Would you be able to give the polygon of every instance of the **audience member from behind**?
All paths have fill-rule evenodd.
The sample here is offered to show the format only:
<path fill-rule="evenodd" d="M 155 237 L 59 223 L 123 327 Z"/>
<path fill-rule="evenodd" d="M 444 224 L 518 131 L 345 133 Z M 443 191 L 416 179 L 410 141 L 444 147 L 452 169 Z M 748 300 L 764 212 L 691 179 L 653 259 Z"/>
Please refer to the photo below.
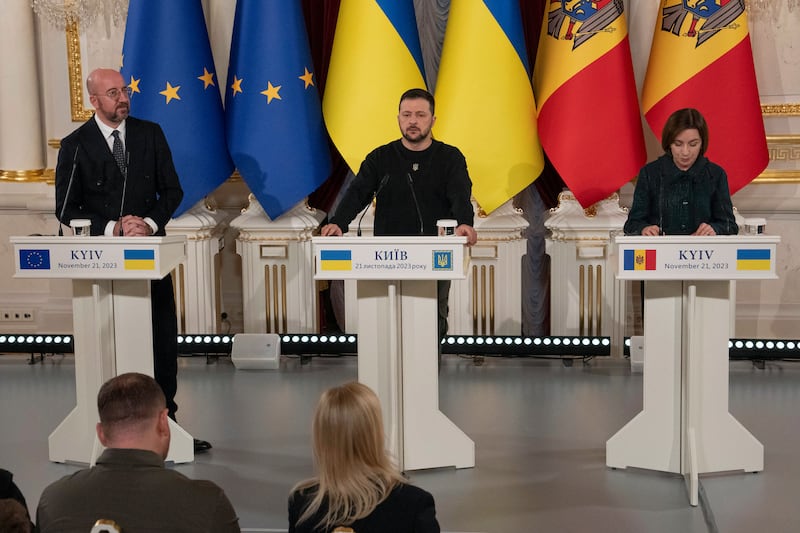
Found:
<path fill-rule="evenodd" d="M 9 471 L 0 468 L 0 532 L 31 531 L 32 527 L 26 501 L 22 493 L 13 480 L 13 474 Z M 16 524 L 21 521 L 27 523 L 28 530 Z"/>
<path fill-rule="evenodd" d="M 435 514 L 434 500 L 431 494 L 408 483 L 394 465 L 384 446 L 384 433 L 379 400 L 373 391 L 363 384 L 353 382 L 324 391 L 318 403 L 312 426 L 313 447 L 317 477 L 295 485 L 289 498 L 289 533 L 330 533 L 338 527 L 348 527 L 359 533 L 438 533 L 440 529 Z"/>
<path fill-rule="evenodd" d="M 0 499 L 0 532 L 5 533 L 30 533 L 33 529 L 27 510 L 18 500 L 11 498 Z"/>
<path fill-rule="evenodd" d="M 107 448 L 98 459 L 95 467 L 78 471 L 51 484 L 42 492 L 37 511 L 37 522 L 40 532 L 87 533 L 98 519 L 114 520 L 125 532 L 167 531 L 174 532 L 240 532 L 238 519 L 230 502 L 221 488 L 211 481 L 193 480 L 173 470 L 166 469 L 164 463 L 170 444 L 170 431 L 165 397 L 160 387 L 152 377 L 137 373 L 126 373 L 108 380 L 100 389 L 97 402 L 100 421 L 96 427 L 98 439 Z"/>
<path fill-rule="evenodd" d="M 675 111 L 666 121 L 662 132 L 661 143 L 665 154 L 642 168 L 638 176 L 631 208 L 624 229 L 625 234 L 650 236 L 665 235 L 734 235 L 738 233 L 738 227 L 735 221 L 726 173 L 723 168 L 707 159 L 704 155 L 708 147 L 709 133 L 707 123 L 699 111 L 691 108 Z"/>

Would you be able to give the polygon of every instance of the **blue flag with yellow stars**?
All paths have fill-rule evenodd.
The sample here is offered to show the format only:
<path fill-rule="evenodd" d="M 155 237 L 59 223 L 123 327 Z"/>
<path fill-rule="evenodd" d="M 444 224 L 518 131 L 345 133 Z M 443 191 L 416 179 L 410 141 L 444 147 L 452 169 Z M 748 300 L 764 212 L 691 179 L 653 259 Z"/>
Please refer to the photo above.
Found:
<path fill-rule="evenodd" d="M 226 131 L 230 153 L 241 175 L 269 217 L 273 220 L 289 210 L 326 180 L 331 168 L 329 149 L 322 117 L 319 95 L 300 1 L 261 1 L 239 0 L 236 7 L 225 100 L 226 112 Z"/>
<path fill-rule="evenodd" d="M 184 192 L 184 197 L 174 216 L 179 216 L 223 183 L 233 172 L 233 164 L 227 151 L 224 127 L 224 117 L 219 86 L 200 0 L 130 0 L 124 40 L 121 72 L 131 91 L 131 114 L 136 117 L 159 123 L 164 131 L 172 153 L 174 164 Z"/>

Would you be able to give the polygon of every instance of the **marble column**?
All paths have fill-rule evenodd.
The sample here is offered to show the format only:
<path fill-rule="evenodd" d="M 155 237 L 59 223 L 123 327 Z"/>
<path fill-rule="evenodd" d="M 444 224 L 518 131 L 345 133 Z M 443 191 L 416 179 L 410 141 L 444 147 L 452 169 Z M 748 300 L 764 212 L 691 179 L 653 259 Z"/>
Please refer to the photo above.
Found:
<path fill-rule="evenodd" d="M 34 24 L 34 13 L 29 0 L 4 0 L 0 5 L 0 62 L 3 66 L 0 72 L 0 179 L 15 181 L 37 181 L 43 177 L 45 165 L 40 101 L 38 97 L 40 84 L 36 58 L 36 40 Z"/>

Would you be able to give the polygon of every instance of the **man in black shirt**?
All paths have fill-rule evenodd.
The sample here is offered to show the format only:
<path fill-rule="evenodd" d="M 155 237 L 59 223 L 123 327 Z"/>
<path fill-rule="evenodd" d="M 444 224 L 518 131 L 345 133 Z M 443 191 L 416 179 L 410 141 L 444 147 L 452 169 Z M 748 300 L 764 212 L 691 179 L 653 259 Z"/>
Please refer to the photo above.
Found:
<path fill-rule="evenodd" d="M 473 245 L 478 237 L 473 227 L 474 213 L 470 199 L 471 183 L 463 154 L 457 148 L 433 139 L 431 131 L 436 118 L 434 114 L 435 103 L 432 94 L 422 89 L 410 89 L 400 97 L 398 120 L 402 138 L 377 148 L 367 155 L 357 175 L 342 199 L 335 213 L 321 230 L 321 236 L 339 236 L 348 231 L 348 225 L 363 208 L 375 197 L 376 201 L 374 231 L 375 236 L 396 236 L 437 235 L 437 219 L 456 219 L 455 235 L 466 236 L 468 245 Z M 439 334 L 445 336 L 447 329 L 447 302 L 450 284 L 449 280 L 438 283 L 439 309 Z"/>

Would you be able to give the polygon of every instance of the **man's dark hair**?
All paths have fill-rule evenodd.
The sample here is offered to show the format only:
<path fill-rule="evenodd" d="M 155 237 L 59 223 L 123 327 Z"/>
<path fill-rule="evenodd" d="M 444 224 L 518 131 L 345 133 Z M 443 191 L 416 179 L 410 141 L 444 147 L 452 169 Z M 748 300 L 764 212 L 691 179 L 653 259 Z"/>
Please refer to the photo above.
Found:
<path fill-rule="evenodd" d="M 404 100 L 413 99 L 424 99 L 428 101 L 430 109 L 431 115 L 435 115 L 434 111 L 435 109 L 435 101 L 433 95 L 424 89 L 418 88 L 414 88 L 408 90 L 403 93 L 400 99 L 399 106 Z"/>
<path fill-rule="evenodd" d="M 676 111 L 670 115 L 665 124 L 662 131 L 661 144 L 665 153 L 670 153 L 670 146 L 678 135 L 685 130 L 690 129 L 696 129 L 700 135 L 701 145 L 700 156 L 704 155 L 708 146 L 708 126 L 703 116 L 697 109 L 691 108 L 685 108 Z"/>
<path fill-rule="evenodd" d="M 165 397 L 159 385 L 152 377 L 138 373 L 125 373 L 111 379 L 102 385 L 98 393 L 97 405 L 100 422 L 107 433 L 123 426 L 140 423 L 156 416 L 166 407 Z"/>
<path fill-rule="evenodd" d="M 31 522 L 27 511 L 19 501 L 11 498 L 0 499 L 0 529 L 5 533 L 29 533 L 32 531 Z"/>

